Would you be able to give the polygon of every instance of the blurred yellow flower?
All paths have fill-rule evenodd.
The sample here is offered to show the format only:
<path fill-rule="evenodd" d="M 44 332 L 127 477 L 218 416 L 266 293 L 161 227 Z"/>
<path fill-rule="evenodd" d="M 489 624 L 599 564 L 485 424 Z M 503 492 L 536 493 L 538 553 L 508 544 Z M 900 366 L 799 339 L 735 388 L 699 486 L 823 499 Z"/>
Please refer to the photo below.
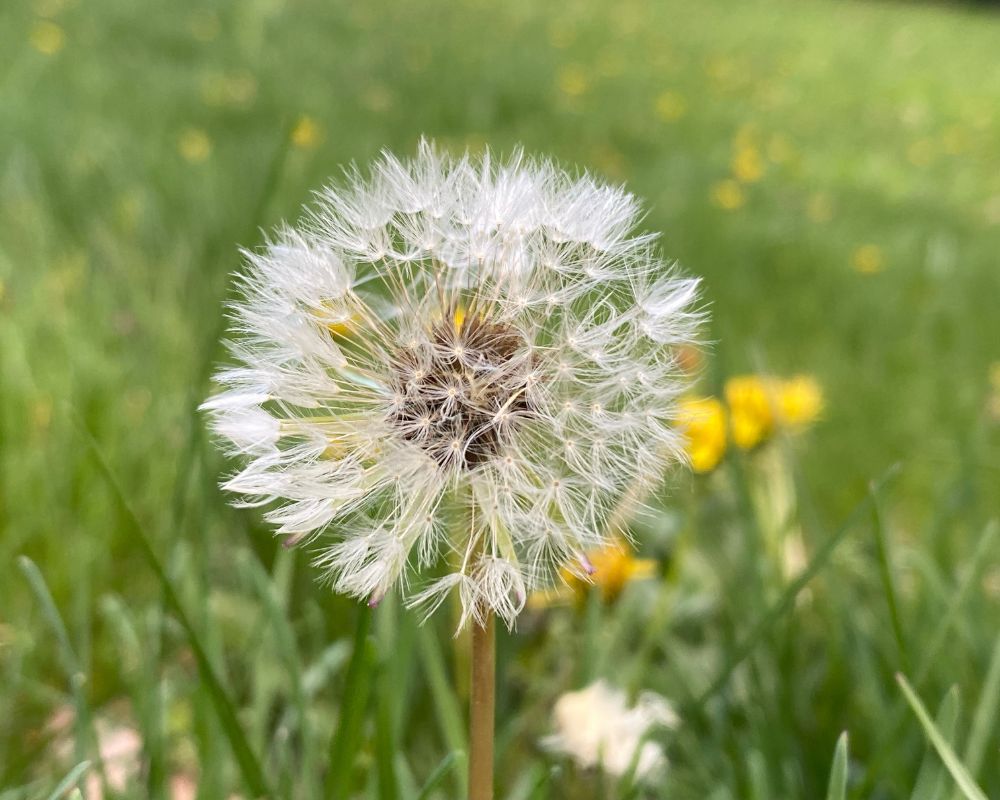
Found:
<path fill-rule="evenodd" d="M 39 20 L 32 29 L 29 38 L 31 45 L 40 53 L 51 56 L 59 52 L 65 46 L 65 32 L 59 25 L 47 20 Z"/>
<path fill-rule="evenodd" d="M 872 274 L 880 272 L 884 267 L 885 260 L 883 252 L 879 246 L 872 244 L 866 244 L 857 248 L 853 253 L 851 257 L 851 266 L 858 272 L 862 274 Z"/>
<path fill-rule="evenodd" d="M 735 179 L 744 183 L 752 183 L 763 177 L 765 169 L 764 162 L 758 149 L 752 145 L 741 145 L 736 148 L 731 164 L 731 169 Z"/>
<path fill-rule="evenodd" d="M 571 97 L 577 97 L 583 95 L 587 90 L 589 86 L 589 82 L 586 73 L 580 65 L 574 64 L 564 66 L 560 69 L 557 78 L 557 83 L 561 92 Z"/>
<path fill-rule="evenodd" d="M 661 119 L 667 122 L 675 121 L 685 116 L 687 112 L 688 105 L 684 96 L 673 90 L 667 90 L 660 94 L 657 99 L 655 104 L 656 112 Z"/>
<path fill-rule="evenodd" d="M 212 142 L 207 133 L 201 129 L 189 128 L 183 131 L 178 140 L 178 151 L 184 159 L 192 163 L 201 163 L 208 159 L 212 150 Z"/>
<path fill-rule="evenodd" d="M 731 437 L 734 443 L 742 449 L 752 449 L 765 440 L 773 431 L 775 418 L 770 391 L 766 381 L 758 376 L 748 375 L 730 378 L 725 384 L 724 393 L 729 412 Z"/>
<path fill-rule="evenodd" d="M 711 397 L 697 397 L 681 400 L 678 411 L 678 425 L 684 432 L 686 439 L 685 448 L 690 458 L 692 469 L 697 473 L 706 473 L 712 471 L 721 461 L 726 451 L 727 443 L 727 425 L 725 408 L 718 399 Z"/>
<path fill-rule="evenodd" d="M 219 34 L 221 27 L 220 19 L 216 12 L 206 9 L 198 9 L 189 16 L 188 21 L 188 27 L 193 37 L 199 41 L 204 42 L 209 42 L 214 40 Z"/>
<path fill-rule="evenodd" d="M 217 72 L 212 71 L 202 77 L 200 87 L 202 100 L 206 105 L 217 107 L 247 108 L 253 105 L 256 98 L 258 88 L 256 79 L 252 73 L 245 71 L 231 73 Z"/>
<path fill-rule="evenodd" d="M 585 596 L 591 585 L 597 588 L 606 602 L 612 602 L 618 598 L 628 583 L 636 580 L 647 579 L 655 575 L 657 564 L 656 560 L 635 558 L 630 544 L 619 537 L 616 537 L 604 547 L 587 553 L 587 559 L 593 570 L 589 582 L 565 570 L 564 576 L 578 596 Z"/>
<path fill-rule="evenodd" d="M 291 142 L 296 148 L 303 149 L 311 149 L 317 146 L 322 138 L 322 131 L 317 121 L 308 115 L 302 115 L 297 121 L 291 133 Z"/>
<path fill-rule="evenodd" d="M 711 199 L 714 205 L 728 211 L 736 210 L 742 207 L 745 203 L 745 195 L 743 189 L 737 181 L 728 179 L 717 183 L 712 187 L 711 194 Z"/>
<path fill-rule="evenodd" d="M 1000 390 L 1000 361 L 992 363 L 989 369 L 989 376 L 990 382 L 994 389 Z"/>
<path fill-rule="evenodd" d="M 811 221 L 818 223 L 826 222 L 833 218 L 833 206 L 829 195 L 818 191 L 809 197 L 806 204 L 806 214 Z"/>
<path fill-rule="evenodd" d="M 779 423 L 792 428 L 800 428 L 810 424 L 819 418 L 824 404 L 822 388 L 813 376 L 799 375 L 786 380 L 778 381 L 776 387 L 777 414 Z"/>

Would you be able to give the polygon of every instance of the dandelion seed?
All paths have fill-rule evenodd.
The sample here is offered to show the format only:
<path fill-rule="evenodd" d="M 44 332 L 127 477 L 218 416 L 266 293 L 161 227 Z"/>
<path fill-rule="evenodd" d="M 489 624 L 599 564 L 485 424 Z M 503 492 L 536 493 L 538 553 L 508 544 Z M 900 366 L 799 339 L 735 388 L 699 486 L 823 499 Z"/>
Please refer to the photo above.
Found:
<path fill-rule="evenodd" d="M 464 621 L 495 613 L 511 626 L 530 591 L 551 585 L 563 566 L 602 546 L 608 517 L 626 492 L 658 480 L 663 468 L 682 459 L 683 436 L 670 422 L 677 399 L 690 382 L 670 351 L 698 343 L 697 281 L 677 275 L 657 258 L 650 235 L 632 233 L 640 211 L 635 197 L 585 176 L 572 178 L 548 161 L 533 161 L 517 151 L 510 159 L 450 157 L 424 141 L 412 160 L 383 155 L 366 178 L 352 171 L 345 185 L 328 187 L 298 228 L 283 227 L 260 252 L 249 252 L 229 346 L 238 364 L 217 372 L 221 392 L 204 404 L 217 431 L 243 459 L 243 467 L 223 484 L 245 505 L 270 505 L 266 517 L 281 535 L 318 545 L 316 562 L 336 590 L 375 603 L 397 586 L 416 604 L 433 610 L 453 590 L 460 594 Z M 452 573 L 422 586 L 418 576 L 445 551 L 454 553 Z"/>
<path fill-rule="evenodd" d="M 555 732 L 543 741 L 543 745 L 552 752 L 568 756 L 584 769 L 600 768 L 613 776 L 621 777 L 635 765 L 635 777 L 641 781 L 650 781 L 661 777 L 668 764 L 661 745 L 648 740 L 648 734 L 658 728 L 676 728 L 680 721 L 668 701 L 657 693 L 643 692 L 634 706 L 628 707 L 624 692 L 601 679 L 583 690 L 563 694 L 555 703 L 552 716 Z"/>

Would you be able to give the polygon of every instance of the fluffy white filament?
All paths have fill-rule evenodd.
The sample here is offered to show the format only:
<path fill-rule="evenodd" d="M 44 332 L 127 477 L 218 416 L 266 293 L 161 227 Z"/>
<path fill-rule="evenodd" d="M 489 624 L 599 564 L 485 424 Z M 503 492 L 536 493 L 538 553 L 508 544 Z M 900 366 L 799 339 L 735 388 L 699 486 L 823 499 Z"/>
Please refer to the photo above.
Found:
<path fill-rule="evenodd" d="M 608 515 L 626 490 L 638 482 L 656 482 L 668 464 L 680 458 L 682 439 L 672 423 L 676 397 L 688 387 L 675 357 L 678 347 L 695 343 L 701 315 L 695 307 L 697 280 L 679 276 L 656 256 L 651 235 L 633 235 L 640 209 L 634 196 L 585 176 L 573 178 L 548 161 L 530 161 L 520 152 L 501 162 L 491 156 L 451 158 L 423 141 L 415 158 L 402 161 L 386 152 L 366 176 L 351 171 L 343 184 L 324 189 L 298 229 L 284 226 L 260 252 L 249 252 L 228 343 L 237 365 L 216 373 L 221 392 L 205 403 L 215 430 L 245 462 L 223 485 L 246 504 L 271 506 L 265 518 L 292 542 L 321 540 L 317 562 L 337 590 L 376 603 L 396 585 L 430 611 L 457 589 L 466 621 L 492 610 L 511 626 L 530 590 L 549 584 L 562 568 L 585 573 L 584 551 L 602 545 Z M 434 580 L 409 583 L 412 573 L 434 573 Z"/>

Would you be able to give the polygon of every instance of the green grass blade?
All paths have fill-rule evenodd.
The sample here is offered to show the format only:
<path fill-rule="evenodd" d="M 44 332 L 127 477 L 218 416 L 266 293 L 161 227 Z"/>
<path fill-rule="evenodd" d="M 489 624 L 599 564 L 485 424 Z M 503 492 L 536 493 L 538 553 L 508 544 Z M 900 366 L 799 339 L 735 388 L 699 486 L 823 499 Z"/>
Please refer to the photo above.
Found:
<path fill-rule="evenodd" d="M 931 718 L 923 704 L 903 675 L 897 674 L 896 679 L 907 701 L 924 729 L 925 733 L 947 769 L 967 800 L 989 800 L 973 779 L 966 768 Z"/>
<path fill-rule="evenodd" d="M 62 800 L 71 789 L 82 779 L 86 772 L 90 767 L 90 761 L 83 761 L 75 766 L 63 779 L 48 796 L 46 800 Z"/>
<path fill-rule="evenodd" d="M 975 776 L 981 768 L 990 736 L 994 729 L 1000 704 L 1000 636 L 995 643 L 987 673 L 981 692 L 980 700 L 974 713 L 969 735 L 964 754 L 964 761 L 971 775 Z"/>
<path fill-rule="evenodd" d="M 889 612 L 892 629 L 903 671 L 909 670 L 907 653 L 899 609 L 897 592 L 894 579 L 890 553 L 878 494 L 873 485 L 871 490 L 872 504 L 872 517 L 880 576 Z"/>
<path fill-rule="evenodd" d="M 58 646 L 57 651 L 71 691 L 75 713 L 75 732 L 74 743 L 76 758 L 83 762 L 89 748 L 96 754 L 96 763 L 103 779 L 103 771 L 96 745 L 96 735 L 93 729 L 92 713 L 83 688 L 86 682 L 86 675 L 73 647 L 68 631 L 43 576 L 33 561 L 26 556 L 19 556 L 18 565 L 28 582 L 56 639 Z"/>
<path fill-rule="evenodd" d="M 718 675 L 704 692 L 696 698 L 693 709 L 687 709 L 685 713 L 698 713 L 704 706 L 706 702 L 726 685 L 735 670 L 751 653 L 761 638 L 773 624 L 792 608 L 798 595 L 825 566 L 836 548 L 861 518 L 870 505 L 875 494 L 894 475 L 894 469 L 876 483 L 877 488 L 858 503 L 838 530 L 825 541 L 807 567 L 786 588 L 779 598 L 752 627 L 750 632 L 736 648 L 733 655 L 723 667 Z"/>
<path fill-rule="evenodd" d="M 464 754 L 460 752 L 451 752 L 443 758 L 431 773 L 417 795 L 416 800 L 427 800 L 430 796 L 432 791 L 438 787 L 450 771 L 456 767 L 461 761 Z"/>
<path fill-rule="evenodd" d="M 162 587 L 166 604 L 183 629 L 195 658 L 200 678 L 206 686 L 213 708 L 236 759 L 245 785 L 254 798 L 272 796 L 259 761 L 251 749 L 231 701 L 218 678 L 192 622 L 185 611 L 171 580 L 158 557 L 144 528 L 128 502 L 115 476 L 89 431 L 82 429 L 85 440 L 124 515 L 131 534 Z"/>
<path fill-rule="evenodd" d="M 359 611 L 355 632 L 353 649 L 346 676 L 343 692 L 344 696 L 337 728 L 331 742 L 327 779 L 326 796 L 332 800 L 339 800 L 350 796 L 355 754 L 359 746 L 370 687 L 373 658 L 373 650 L 368 638 L 372 615 L 372 609 L 363 606 Z"/>
<path fill-rule="evenodd" d="M 847 794 L 848 754 L 848 734 L 845 730 L 837 740 L 827 793 L 827 800 L 846 800 Z"/>
<path fill-rule="evenodd" d="M 928 747 L 916 779 L 911 800 L 941 800 L 945 793 L 947 773 L 932 747 Z M 959 714 L 959 693 L 957 687 L 952 686 L 941 703 L 934 722 L 944 738 L 950 742 L 954 741 L 955 732 Z"/>
<path fill-rule="evenodd" d="M 429 623 L 420 627 L 417 633 L 417 643 L 426 678 L 429 684 L 438 722 L 448 748 L 452 753 L 467 753 L 465 718 L 451 682 L 448 678 L 443 658 Z M 458 796 L 467 795 L 467 776 L 464 769 L 454 771 L 459 785 Z"/>

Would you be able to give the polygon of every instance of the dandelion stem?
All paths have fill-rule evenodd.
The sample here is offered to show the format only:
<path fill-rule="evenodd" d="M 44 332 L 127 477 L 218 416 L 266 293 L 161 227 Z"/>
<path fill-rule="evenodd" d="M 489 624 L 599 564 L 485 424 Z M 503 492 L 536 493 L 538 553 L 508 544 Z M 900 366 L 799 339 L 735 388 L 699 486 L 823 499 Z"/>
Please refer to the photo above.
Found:
<path fill-rule="evenodd" d="M 492 611 L 486 609 L 481 623 L 472 624 L 472 667 L 471 674 L 469 786 L 469 800 L 493 800 L 493 755 L 494 733 L 495 681 L 495 618 Z"/>

